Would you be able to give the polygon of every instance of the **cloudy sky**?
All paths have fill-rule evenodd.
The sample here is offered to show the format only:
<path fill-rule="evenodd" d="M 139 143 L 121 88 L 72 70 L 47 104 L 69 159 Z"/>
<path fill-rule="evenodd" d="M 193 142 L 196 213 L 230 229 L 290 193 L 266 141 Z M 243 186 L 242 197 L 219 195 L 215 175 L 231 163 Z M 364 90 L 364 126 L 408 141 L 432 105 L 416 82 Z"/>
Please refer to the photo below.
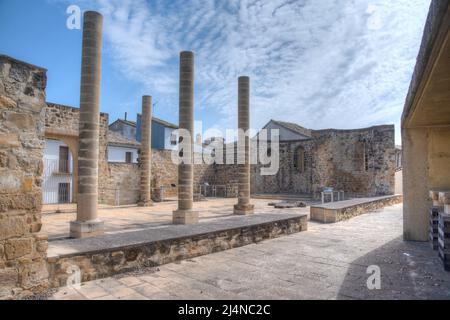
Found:
<path fill-rule="evenodd" d="M 102 100 L 102 111 L 110 113 L 111 121 L 127 112 L 132 120 L 140 108 L 140 95 L 146 94 L 154 95 L 155 116 L 178 123 L 178 57 L 181 50 L 193 50 L 196 55 L 196 87 L 195 98 L 196 120 L 203 120 L 203 128 L 235 128 L 237 120 L 237 76 L 245 75 L 251 76 L 251 121 L 254 128 L 258 129 L 271 119 L 291 121 L 312 129 L 335 128 L 355 128 L 387 123 L 396 125 L 399 144 L 399 121 L 418 51 L 430 0 L 221 0 L 177 0 L 173 1 L 117 0 L 76 1 L 54 0 L 31 1 L 19 0 L 0 0 L 0 52 L 49 68 L 48 101 L 78 105 L 79 93 L 79 64 L 81 53 L 81 30 L 67 30 L 65 24 L 67 7 L 73 3 L 83 10 L 98 9 L 104 16 L 104 42 Z"/>

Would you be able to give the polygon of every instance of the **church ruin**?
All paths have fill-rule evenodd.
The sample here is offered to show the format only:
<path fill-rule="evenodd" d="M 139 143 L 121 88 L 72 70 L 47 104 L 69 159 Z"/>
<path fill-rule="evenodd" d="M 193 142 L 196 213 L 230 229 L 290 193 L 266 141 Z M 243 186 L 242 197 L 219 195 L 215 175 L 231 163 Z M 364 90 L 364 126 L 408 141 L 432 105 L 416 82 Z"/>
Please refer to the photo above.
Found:
<path fill-rule="evenodd" d="M 329 129 L 319 130 L 308 129 L 294 123 L 270 120 L 263 129 L 279 131 L 279 169 L 275 175 L 262 175 L 260 169 L 267 165 L 250 163 L 250 137 L 240 135 L 233 147 L 239 150 L 239 143 L 246 142 L 236 164 L 194 163 L 194 56 L 189 50 L 180 53 L 180 74 L 179 127 L 190 134 L 188 141 L 178 135 L 173 148 L 183 142 L 188 145 L 187 149 L 177 149 L 180 156 L 187 156 L 186 161 L 176 165 L 171 159 L 172 150 L 152 149 L 152 100 L 150 95 L 143 96 L 140 132 L 140 141 L 110 129 L 108 113 L 100 113 L 100 103 L 102 16 L 89 10 L 84 16 L 82 69 L 79 108 L 46 102 L 45 92 L 47 80 L 46 70 L 4 55 L 0 56 L 0 298 L 22 297 L 49 287 L 63 285 L 68 279 L 68 266 L 79 267 L 83 282 L 144 265 L 156 265 L 240 246 L 283 235 L 307 230 L 307 214 L 294 211 L 269 211 L 267 215 L 259 213 L 252 200 L 269 195 L 273 197 L 294 196 L 313 202 L 320 200 L 325 188 L 339 192 L 343 199 L 394 195 L 398 153 L 395 146 L 393 124 L 350 130 Z M 433 46 L 430 56 L 418 65 L 403 117 L 402 127 L 404 140 L 405 188 L 405 240 L 428 240 L 429 189 L 449 214 L 449 206 L 448 183 L 448 101 L 444 84 L 448 79 L 431 66 L 439 64 L 446 71 L 448 67 L 443 58 L 448 51 L 448 8 L 436 5 L 431 8 L 440 14 L 431 16 L 427 32 L 437 36 L 434 43 L 425 41 L 424 46 Z M 139 241 L 132 245 L 114 244 L 114 237 L 105 234 L 105 225 L 98 215 L 98 205 L 132 205 L 143 210 L 158 207 L 165 197 L 173 197 L 177 201 L 163 238 L 155 238 L 148 230 L 132 233 Z M 42 234 L 42 207 L 45 202 L 77 203 L 76 219 L 70 223 L 69 239 L 63 239 L 51 252 L 47 235 Z M 217 187 L 223 187 L 222 196 L 237 199 L 228 216 L 229 227 L 224 229 L 223 222 L 214 221 L 209 225 L 200 223 L 201 216 L 193 200 L 202 196 L 202 186 L 214 187 L 214 197 L 218 196 Z M 248 130 L 251 111 L 250 77 L 237 78 L 238 97 L 236 112 L 238 116 L 237 128 Z M 123 151 L 124 161 L 111 161 L 113 150 Z M 175 234 L 172 224 L 186 224 L 182 236 Z M 92 245 L 94 249 L 84 252 L 76 251 L 80 243 Z M 436 82 L 423 82 L 424 73 Z M 54 159 L 44 157 L 45 150 L 55 155 Z M 98 243 L 89 242 L 90 237 L 97 237 Z M 420 97 L 429 98 L 427 106 Z M 449 252 L 442 252 L 444 261 Z M 445 102 L 432 100 L 436 96 Z"/>

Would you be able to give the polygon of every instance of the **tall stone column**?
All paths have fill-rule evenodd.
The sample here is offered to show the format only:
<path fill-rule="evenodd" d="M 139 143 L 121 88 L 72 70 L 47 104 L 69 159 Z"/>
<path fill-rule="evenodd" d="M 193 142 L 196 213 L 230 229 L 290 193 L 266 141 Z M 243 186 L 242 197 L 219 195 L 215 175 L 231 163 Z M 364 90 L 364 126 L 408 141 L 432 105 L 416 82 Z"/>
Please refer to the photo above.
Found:
<path fill-rule="evenodd" d="M 140 185 L 140 199 L 138 205 L 144 207 L 150 206 L 153 204 L 151 198 L 151 156 L 152 158 L 151 149 L 151 133 L 152 111 L 152 96 L 143 96 L 142 101 L 141 135 L 140 164 L 140 172 L 141 176 Z"/>
<path fill-rule="evenodd" d="M 70 227 L 70 232 L 71 236 L 77 238 L 95 236 L 103 233 L 103 223 L 98 218 L 97 208 L 98 204 L 98 175 L 99 141 L 100 99 L 101 65 L 102 35 L 102 28 L 103 18 L 101 14 L 93 11 L 88 11 L 84 14 L 82 58 L 80 98 L 79 141 L 78 164 L 78 182 L 77 215 L 76 221 L 71 222 Z"/>
<path fill-rule="evenodd" d="M 238 146 L 237 150 L 238 154 L 237 158 L 242 160 L 238 164 L 239 177 L 238 182 L 238 202 L 234 207 L 234 214 L 243 215 L 252 214 L 254 210 L 254 206 L 250 202 L 250 141 L 249 136 L 245 134 L 250 128 L 249 114 L 250 79 L 246 76 L 241 76 L 238 80 L 238 126 L 239 130 L 238 141 Z"/>
<path fill-rule="evenodd" d="M 193 144 L 194 122 L 194 56 L 193 52 L 183 51 L 180 55 L 180 74 L 179 97 L 179 123 L 180 135 L 184 131 L 191 136 L 179 138 L 183 143 L 183 157 L 188 159 L 178 165 L 178 209 L 173 212 L 173 224 L 193 224 L 198 223 L 199 217 L 198 212 L 193 211 Z M 181 145 L 178 150 L 181 152 Z"/>

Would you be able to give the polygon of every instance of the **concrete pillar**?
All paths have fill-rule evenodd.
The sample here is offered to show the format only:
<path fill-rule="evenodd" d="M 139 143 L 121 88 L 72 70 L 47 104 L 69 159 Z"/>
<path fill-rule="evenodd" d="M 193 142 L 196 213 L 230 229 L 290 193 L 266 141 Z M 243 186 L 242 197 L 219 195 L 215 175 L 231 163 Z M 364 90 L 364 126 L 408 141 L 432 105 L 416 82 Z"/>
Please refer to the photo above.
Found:
<path fill-rule="evenodd" d="M 238 78 L 238 125 L 239 131 L 238 140 L 238 159 L 244 157 L 244 159 L 238 165 L 239 174 L 238 191 L 238 202 L 234 207 L 234 214 L 243 215 L 252 214 L 254 210 L 254 206 L 250 202 L 250 141 L 249 136 L 245 133 L 249 130 L 250 124 L 249 105 L 250 83 L 249 77 L 243 76 Z M 243 149 L 239 147 L 244 145 Z"/>
<path fill-rule="evenodd" d="M 403 239 L 409 241 L 428 241 L 429 225 L 429 209 L 431 205 L 429 198 L 429 193 L 430 187 L 428 181 L 428 138 L 427 129 L 420 128 L 412 129 L 402 128 L 402 143 L 403 183 Z"/>
<path fill-rule="evenodd" d="M 152 110 L 152 96 L 143 96 L 142 101 L 141 133 L 141 146 L 139 160 L 140 158 L 140 172 L 141 176 L 140 185 L 140 199 L 138 205 L 144 207 L 150 206 L 153 204 L 151 198 L 151 156 L 152 158 L 151 149 L 151 132 Z"/>
<path fill-rule="evenodd" d="M 180 55 L 180 74 L 179 97 L 179 124 L 180 134 L 183 131 L 190 133 L 190 137 L 183 137 L 183 144 L 185 148 L 183 150 L 183 156 L 189 158 L 189 160 L 178 165 L 178 209 L 173 212 L 173 224 L 193 224 L 198 223 L 199 217 L 198 212 L 193 211 L 193 144 L 194 122 L 194 56 L 193 52 L 183 51 Z"/>
<path fill-rule="evenodd" d="M 100 93 L 101 68 L 102 30 L 103 16 L 96 12 L 88 11 L 84 15 L 81 77 L 80 100 L 79 141 L 78 164 L 78 182 L 77 215 L 76 221 L 71 222 L 70 227 L 70 235 L 77 238 L 95 236 L 103 233 L 103 223 L 99 220 L 97 215 L 98 197 L 98 170 L 99 148 Z"/>

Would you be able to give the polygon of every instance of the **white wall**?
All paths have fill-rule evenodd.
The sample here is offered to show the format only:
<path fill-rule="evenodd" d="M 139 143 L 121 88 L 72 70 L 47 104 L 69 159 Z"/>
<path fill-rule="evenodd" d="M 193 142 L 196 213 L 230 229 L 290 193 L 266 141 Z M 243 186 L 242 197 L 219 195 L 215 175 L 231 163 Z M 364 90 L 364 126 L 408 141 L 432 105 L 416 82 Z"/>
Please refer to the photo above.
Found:
<path fill-rule="evenodd" d="M 112 162 L 125 163 L 126 159 L 126 152 L 132 152 L 132 161 L 133 163 L 137 163 L 138 153 L 138 149 L 134 148 L 121 147 L 117 146 L 108 146 L 108 162 Z"/>
<path fill-rule="evenodd" d="M 59 183 L 69 183 L 69 201 L 72 201 L 72 189 L 73 185 L 72 174 L 58 174 L 59 168 L 59 146 L 68 146 L 61 141 L 57 140 L 46 139 L 45 144 L 43 162 L 44 160 L 43 185 L 43 204 L 51 204 L 58 203 L 58 193 Z M 73 173 L 73 157 L 69 149 L 69 172 Z"/>

